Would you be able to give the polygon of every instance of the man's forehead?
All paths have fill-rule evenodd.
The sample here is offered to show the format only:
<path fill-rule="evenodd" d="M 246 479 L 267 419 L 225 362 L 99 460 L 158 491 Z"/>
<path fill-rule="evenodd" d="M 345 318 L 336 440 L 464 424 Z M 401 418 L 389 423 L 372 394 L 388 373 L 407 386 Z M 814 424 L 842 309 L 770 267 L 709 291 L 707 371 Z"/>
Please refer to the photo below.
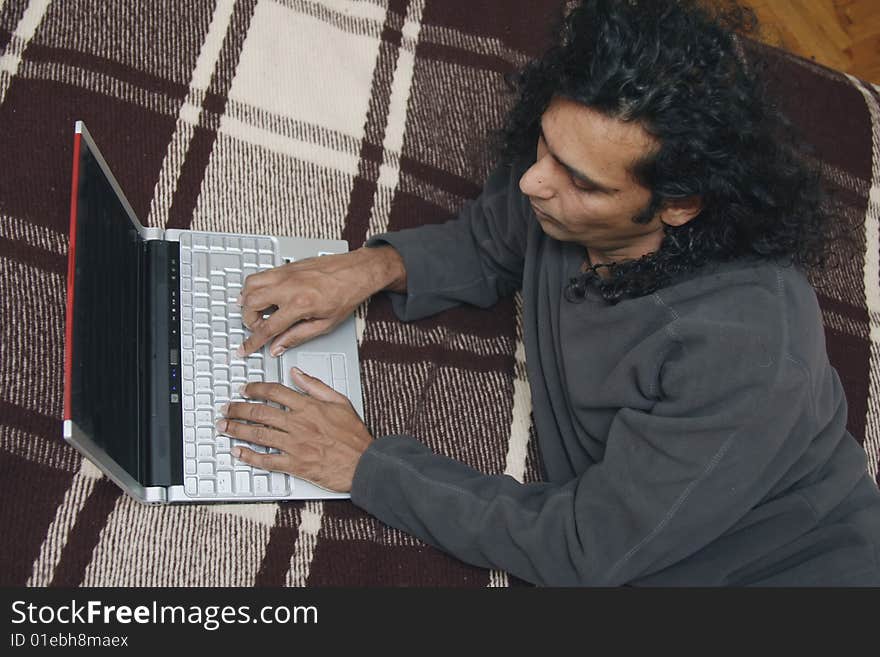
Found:
<path fill-rule="evenodd" d="M 595 109 L 563 97 L 555 97 L 542 117 L 541 126 L 548 144 L 553 148 L 554 154 L 570 166 L 592 177 L 603 176 L 609 184 L 624 184 L 623 175 L 629 180 L 632 167 L 638 161 L 649 155 L 659 147 L 658 141 L 639 124 L 609 117 Z"/>

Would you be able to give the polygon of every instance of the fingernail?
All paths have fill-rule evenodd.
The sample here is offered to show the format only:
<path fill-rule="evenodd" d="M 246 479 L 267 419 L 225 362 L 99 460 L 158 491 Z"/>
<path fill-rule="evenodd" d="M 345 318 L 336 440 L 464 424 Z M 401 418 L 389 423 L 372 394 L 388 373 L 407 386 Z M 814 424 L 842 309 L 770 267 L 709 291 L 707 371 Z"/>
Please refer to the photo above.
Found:
<path fill-rule="evenodd" d="M 224 415 L 228 414 L 229 409 L 229 405 L 230 404 L 226 403 L 220 407 L 220 413 Z"/>
<path fill-rule="evenodd" d="M 216 425 L 219 431 L 224 432 L 227 430 L 228 424 L 227 420 L 224 419 L 222 420 L 217 421 Z"/>
<path fill-rule="evenodd" d="M 305 374 L 297 367 L 293 367 L 292 370 L 292 372 L 301 376 Z"/>
<path fill-rule="evenodd" d="M 231 455 L 235 458 L 240 458 L 241 454 L 241 448 L 237 446 L 231 449 Z"/>
<path fill-rule="evenodd" d="M 238 358 L 243 358 L 245 354 L 243 347 L 244 346 L 239 346 L 235 353 Z"/>
<path fill-rule="evenodd" d="M 279 345 L 280 346 L 276 346 L 271 349 L 271 355 L 275 357 L 277 357 L 283 353 L 284 349 L 284 347 Z"/>

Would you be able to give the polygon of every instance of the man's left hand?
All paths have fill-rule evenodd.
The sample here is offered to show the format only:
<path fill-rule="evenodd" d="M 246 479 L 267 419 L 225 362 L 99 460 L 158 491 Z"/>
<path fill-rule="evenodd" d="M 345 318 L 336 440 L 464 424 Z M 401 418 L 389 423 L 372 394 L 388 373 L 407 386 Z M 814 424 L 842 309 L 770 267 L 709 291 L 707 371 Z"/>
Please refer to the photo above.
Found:
<path fill-rule="evenodd" d="M 281 410 L 262 403 L 231 402 L 217 426 L 222 433 L 237 439 L 279 450 L 280 454 L 262 454 L 244 447 L 234 447 L 231 454 L 241 461 L 262 469 L 286 472 L 333 491 L 350 492 L 354 473 L 360 458 L 373 439 L 348 399 L 319 380 L 293 368 L 292 379 L 305 395 L 278 383 L 249 383 L 240 390 L 247 399 L 275 402 L 285 408 Z"/>

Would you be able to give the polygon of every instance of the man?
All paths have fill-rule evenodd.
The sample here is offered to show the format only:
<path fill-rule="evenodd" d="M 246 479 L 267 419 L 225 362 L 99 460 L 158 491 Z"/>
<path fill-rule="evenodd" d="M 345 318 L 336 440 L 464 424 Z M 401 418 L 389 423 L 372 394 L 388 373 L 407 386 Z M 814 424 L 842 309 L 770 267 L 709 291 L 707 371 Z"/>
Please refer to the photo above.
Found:
<path fill-rule="evenodd" d="M 545 482 L 530 484 L 482 473 L 434 453 L 412 437 L 372 437 L 344 397 L 297 371 L 291 377 L 301 393 L 277 384 L 247 384 L 246 397 L 280 403 L 285 411 L 259 404 L 231 403 L 219 428 L 232 436 L 281 451 L 271 456 L 240 448 L 235 456 L 255 466 L 292 473 L 333 490 L 351 491 L 352 501 L 380 519 L 475 565 L 503 569 L 531 582 L 553 585 L 880 585 L 880 493 L 866 473 L 864 452 L 846 429 L 846 405 L 840 381 L 827 359 L 819 307 L 802 270 L 824 265 L 838 223 L 823 212 L 816 181 L 791 150 L 785 127 L 741 58 L 733 29 L 747 27 L 748 15 L 734 8 L 719 14 L 692 2 L 587 0 L 568 14 L 558 43 L 519 76 L 519 98 L 504 129 L 506 162 L 493 173 L 480 196 L 452 222 L 377 236 L 353 253 L 297 263 L 247 278 L 241 301 L 251 335 L 240 348 L 247 354 L 269 343 L 275 354 L 330 330 L 374 292 L 390 291 L 398 317 L 410 321 L 465 302 L 485 307 L 521 288 L 527 366 Z"/>

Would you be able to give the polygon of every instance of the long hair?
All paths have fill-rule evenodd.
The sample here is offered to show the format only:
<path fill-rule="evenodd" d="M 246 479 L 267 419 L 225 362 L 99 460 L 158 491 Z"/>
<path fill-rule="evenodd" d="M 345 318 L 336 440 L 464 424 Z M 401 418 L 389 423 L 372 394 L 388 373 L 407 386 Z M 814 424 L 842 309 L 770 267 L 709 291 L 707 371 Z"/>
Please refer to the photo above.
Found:
<path fill-rule="evenodd" d="M 796 132 L 774 101 L 762 74 L 767 65 L 758 57 L 745 58 L 740 35 L 752 34 L 758 25 L 753 12 L 732 2 L 708 5 L 698 0 L 585 0 L 567 11 L 553 46 L 509 80 L 517 97 L 500 134 L 502 158 L 507 161 L 534 161 L 541 116 L 556 95 L 584 104 L 611 118 L 637 123 L 658 140 L 661 147 L 633 167 L 633 178 L 652 192 L 649 207 L 633 221 L 646 222 L 669 201 L 698 195 L 704 204 L 698 216 L 680 227 L 665 226 L 663 242 L 656 252 L 611 266 L 608 280 L 598 276 L 595 267 L 571 281 L 569 300 L 582 299 L 588 286 L 596 287 L 608 303 L 652 293 L 676 278 L 709 262 L 742 258 L 777 259 L 806 268 L 823 269 L 828 265 L 832 243 L 842 236 L 844 221 L 836 217 L 815 167 L 807 165 Z"/>

